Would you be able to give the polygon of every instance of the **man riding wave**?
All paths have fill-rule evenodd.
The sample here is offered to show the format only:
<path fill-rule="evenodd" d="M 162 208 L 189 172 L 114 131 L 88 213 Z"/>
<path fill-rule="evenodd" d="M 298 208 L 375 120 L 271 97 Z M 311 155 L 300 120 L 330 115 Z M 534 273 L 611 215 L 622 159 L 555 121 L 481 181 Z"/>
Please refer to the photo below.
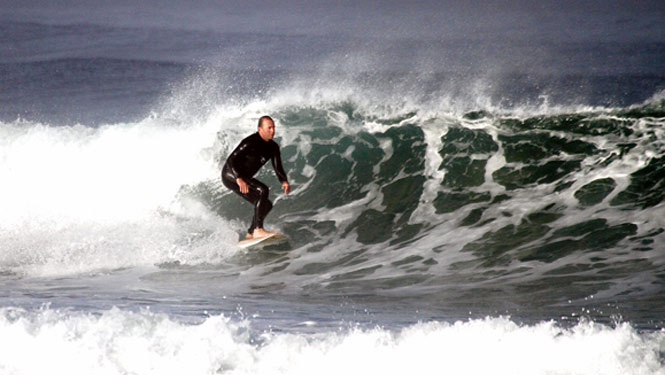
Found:
<path fill-rule="evenodd" d="M 254 205 L 254 216 L 246 238 L 251 239 L 264 237 L 277 233 L 266 231 L 263 226 L 263 221 L 273 206 L 269 198 L 269 187 L 253 177 L 269 159 L 277 176 L 282 185 L 282 190 L 288 195 L 290 191 L 290 185 L 285 172 L 282 166 L 279 145 L 273 141 L 275 130 L 275 124 L 272 118 L 268 116 L 259 118 L 257 132 L 243 139 L 226 160 L 221 173 L 222 181 L 224 185 Z"/>

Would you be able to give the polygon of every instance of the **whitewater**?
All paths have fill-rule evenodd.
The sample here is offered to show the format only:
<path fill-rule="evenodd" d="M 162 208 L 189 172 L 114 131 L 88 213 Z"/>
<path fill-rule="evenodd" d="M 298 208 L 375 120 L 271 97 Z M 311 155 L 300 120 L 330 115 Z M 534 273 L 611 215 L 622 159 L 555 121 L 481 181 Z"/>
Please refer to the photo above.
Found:
<path fill-rule="evenodd" d="M 648 108 L 663 106 L 659 98 L 634 109 L 648 116 L 630 121 L 630 139 L 637 151 L 607 164 L 608 157 L 620 153 L 621 133 L 615 140 L 593 134 L 586 136 L 606 153 L 591 152 L 563 179 L 556 170 L 552 182 L 530 183 L 509 190 L 497 180 L 497 172 L 508 165 L 507 142 L 494 149 L 486 144 L 506 133 L 496 119 L 516 119 L 512 114 L 422 117 L 413 111 L 403 114 L 371 113 L 384 119 L 358 120 L 365 107 L 348 116 L 349 104 L 259 101 L 250 110 L 219 108 L 204 120 L 193 124 L 168 123 L 156 114 L 139 122 L 86 127 L 80 125 L 55 127 L 23 120 L 3 124 L 2 184 L 2 300 L 3 373 L 183 373 L 256 373 L 355 372 L 486 373 L 662 373 L 662 300 L 647 301 L 658 294 L 657 282 L 662 268 L 662 250 L 662 204 L 647 203 L 653 194 L 662 199 L 657 177 L 637 209 L 610 203 L 631 187 L 631 176 L 662 157 L 662 134 Z M 277 197 L 272 225 L 292 238 L 288 244 L 244 253 L 233 245 L 250 213 L 219 184 L 219 163 L 253 126 L 257 116 L 268 111 L 276 116 L 295 197 Z M 440 168 L 448 156 L 441 151 L 453 137 L 465 161 L 486 161 L 480 184 L 457 176 L 453 183 L 471 183 L 478 192 L 468 197 L 458 191 L 452 202 L 446 200 L 440 183 L 456 171 Z M 626 121 L 621 109 L 573 112 L 586 119 L 609 118 L 610 130 Z M 578 193 L 595 181 L 615 181 L 610 193 Z M 554 232 L 579 232 L 563 236 L 542 236 L 543 225 L 553 222 Z M 553 122 L 572 114 L 533 114 Z M 45 353 L 37 363 L 24 353 Z M 591 238 L 608 246 L 583 244 Z M 268 170 L 261 176 L 269 181 L 275 177 Z M 612 270 L 609 277 L 593 268 Z"/>
<path fill-rule="evenodd" d="M 314 371 L 334 375 L 342 371 L 359 373 L 367 371 L 394 374 L 415 371 L 419 373 L 495 373 L 499 374 L 538 373 L 656 374 L 664 372 L 656 355 L 659 337 L 653 334 L 640 336 L 626 323 L 611 329 L 586 322 L 568 330 L 558 328 L 552 322 L 522 328 L 504 317 L 452 323 L 418 323 L 395 333 L 381 328 L 365 329 L 351 328 L 345 333 L 309 334 L 265 332 L 259 335 L 251 334 L 246 321 L 234 322 L 222 316 L 212 316 L 195 325 L 185 325 L 172 321 L 166 316 L 146 312 L 132 313 L 112 309 L 98 316 L 43 311 L 28 317 L 23 311 L 5 310 L 1 321 L 3 334 L 12 332 L 12 345 L 3 345 L 3 373 L 139 373 L 143 374 L 212 373 L 284 373 L 305 374 Z M 36 362 L 30 355 L 36 352 L 45 354 Z"/>
<path fill-rule="evenodd" d="M 238 4 L 198 2 L 187 8 L 177 3 L 132 5 L 122 2 L 54 5 L 40 2 L 27 5 L 0 4 L 0 74 L 3 78 L 0 94 L 0 374 L 302 374 L 307 373 L 468 374 L 665 374 L 665 91 L 662 5 L 576 4 L 530 6 L 508 1 L 499 6 L 425 2 L 404 8 L 398 3 L 286 3 L 280 8 L 258 2 L 251 12 Z M 265 225 L 288 236 L 288 242 L 244 251 L 236 246 L 251 218 L 251 206 L 223 187 L 219 173 L 227 156 L 265 114 L 272 116 L 292 192 L 285 197 L 269 164 L 256 176 L 270 187 L 274 207 Z"/>

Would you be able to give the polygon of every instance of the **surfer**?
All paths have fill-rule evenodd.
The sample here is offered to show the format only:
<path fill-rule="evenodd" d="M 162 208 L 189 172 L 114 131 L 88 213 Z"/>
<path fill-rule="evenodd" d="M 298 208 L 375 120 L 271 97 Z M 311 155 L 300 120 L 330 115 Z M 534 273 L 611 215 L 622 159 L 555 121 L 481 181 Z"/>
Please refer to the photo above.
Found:
<path fill-rule="evenodd" d="M 263 226 L 263 221 L 273 206 L 269 198 L 269 187 L 253 177 L 266 162 L 270 159 L 277 177 L 282 184 L 282 190 L 288 195 L 290 191 L 290 186 L 282 166 L 279 146 L 273 139 L 275 132 L 275 125 L 273 119 L 268 116 L 264 116 L 259 119 L 257 132 L 243 139 L 227 159 L 223 167 L 221 175 L 223 184 L 230 189 L 254 205 L 254 218 L 245 238 L 250 239 L 265 237 L 277 233 L 266 231 Z"/>

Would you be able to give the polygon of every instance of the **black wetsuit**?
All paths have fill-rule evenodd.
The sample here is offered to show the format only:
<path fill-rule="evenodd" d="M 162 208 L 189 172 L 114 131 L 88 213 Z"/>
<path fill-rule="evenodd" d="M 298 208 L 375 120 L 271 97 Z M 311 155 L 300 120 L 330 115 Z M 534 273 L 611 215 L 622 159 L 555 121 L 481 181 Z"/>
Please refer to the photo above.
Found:
<path fill-rule="evenodd" d="M 257 131 L 243 140 L 229 156 L 222 170 L 222 181 L 225 186 L 253 204 L 255 208 L 253 221 L 248 231 L 251 234 L 255 228 L 263 228 L 263 220 L 272 208 L 272 204 L 269 199 L 269 188 L 253 177 L 268 160 L 272 161 L 273 168 L 280 182 L 287 182 L 287 177 L 282 166 L 279 145 L 272 140 L 264 141 Z M 250 191 L 246 194 L 242 194 L 235 179 L 242 178 L 247 184 Z"/>

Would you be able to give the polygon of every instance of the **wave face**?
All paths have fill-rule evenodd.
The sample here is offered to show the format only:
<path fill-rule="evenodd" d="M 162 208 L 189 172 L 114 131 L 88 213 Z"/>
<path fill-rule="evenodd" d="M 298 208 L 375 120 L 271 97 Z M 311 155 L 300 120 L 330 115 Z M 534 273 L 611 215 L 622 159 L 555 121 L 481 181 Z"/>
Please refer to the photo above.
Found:
<path fill-rule="evenodd" d="M 662 289 L 663 210 L 665 165 L 662 99 L 655 98 L 644 105 L 612 109 L 562 109 L 531 113 L 474 111 L 461 114 L 423 113 L 416 110 L 391 114 L 350 101 L 316 107 L 287 106 L 274 112 L 279 121 L 284 163 L 296 189 L 293 196 L 279 201 L 269 220 L 291 237 L 291 244 L 303 258 L 274 269 L 295 279 L 287 283 L 311 290 L 343 293 L 375 291 L 416 290 L 420 292 L 461 288 L 466 294 L 477 289 L 484 295 L 496 289 L 514 291 L 526 298 L 545 298 L 551 301 L 591 296 L 613 296 L 646 293 Z M 247 207 L 239 205 L 237 197 L 218 190 L 217 182 L 194 187 L 210 208 L 226 218 L 247 220 Z M 265 172 L 263 180 L 275 180 Z"/>
<path fill-rule="evenodd" d="M 205 116 L 177 118 L 190 99 L 173 99 L 169 114 L 154 115 L 139 122 L 99 126 L 51 126 L 22 120 L 3 124 L 0 198 L 4 210 L 0 214 L 3 274 L 8 275 L 62 275 L 157 265 L 167 270 L 185 266 L 212 267 L 224 278 L 233 276 L 232 290 L 334 294 L 428 295 L 468 303 L 566 304 L 577 300 L 631 298 L 641 301 L 640 309 L 646 310 L 663 289 L 663 178 L 665 174 L 664 101 L 658 95 L 641 105 L 614 108 L 548 107 L 456 111 L 402 101 L 400 105 L 384 104 L 358 92 L 291 89 L 240 105 L 217 106 Z M 251 215 L 251 207 L 221 186 L 218 169 L 234 146 L 254 129 L 256 117 L 269 112 L 277 121 L 283 161 L 295 191 L 284 198 L 268 165 L 257 177 L 271 186 L 275 207 L 266 224 L 289 235 L 289 243 L 242 256 L 234 246 L 235 237 L 244 230 Z"/>

